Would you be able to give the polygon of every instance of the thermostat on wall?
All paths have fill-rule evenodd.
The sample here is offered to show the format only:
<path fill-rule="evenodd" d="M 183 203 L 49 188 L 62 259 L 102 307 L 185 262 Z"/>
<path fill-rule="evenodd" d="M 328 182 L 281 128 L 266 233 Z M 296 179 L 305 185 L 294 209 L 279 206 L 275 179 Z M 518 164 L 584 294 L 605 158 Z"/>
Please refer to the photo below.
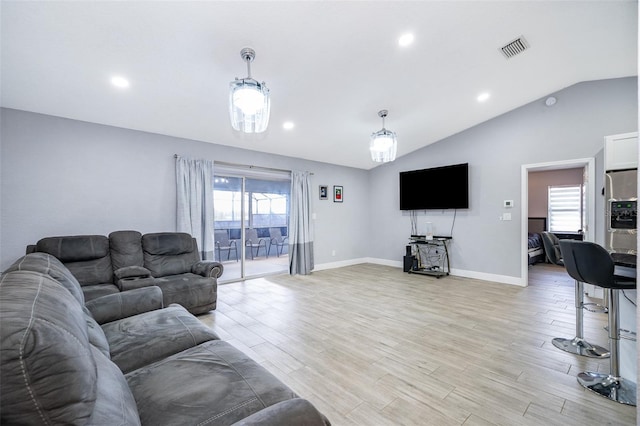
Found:
<path fill-rule="evenodd" d="M 504 200 L 504 207 L 507 208 L 512 208 L 513 206 L 513 200 Z"/>

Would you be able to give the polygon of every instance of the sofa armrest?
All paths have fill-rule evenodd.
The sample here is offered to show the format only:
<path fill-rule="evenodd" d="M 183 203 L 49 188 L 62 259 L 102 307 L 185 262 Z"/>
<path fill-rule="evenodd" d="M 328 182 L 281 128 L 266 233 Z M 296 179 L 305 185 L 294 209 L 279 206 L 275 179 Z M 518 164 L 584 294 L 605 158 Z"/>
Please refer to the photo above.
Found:
<path fill-rule="evenodd" d="M 192 266 L 191 271 L 192 273 L 206 277 L 218 278 L 222 275 L 224 268 L 222 264 L 218 262 L 212 261 L 199 261 Z"/>
<path fill-rule="evenodd" d="M 331 424 L 311 403 L 304 399 L 298 398 L 292 399 L 280 402 L 265 408 L 233 424 L 233 426 L 275 426 L 286 425 L 327 426 Z"/>
<path fill-rule="evenodd" d="M 139 288 L 155 285 L 155 279 L 151 276 L 151 272 L 146 268 L 139 266 L 126 266 L 118 269 L 114 271 L 114 275 L 116 278 L 116 284 L 120 291 L 127 291 Z"/>
<path fill-rule="evenodd" d="M 129 278 L 146 278 L 151 277 L 151 272 L 146 268 L 139 266 L 126 266 L 128 267 L 123 267 L 116 270 L 114 272 L 115 277 L 119 280 Z"/>
<path fill-rule="evenodd" d="M 139 278 L 133 277 L 131 278 L 126 278 L 118 280 L 116 284 L 121 292 L 133 290 L 135 289 L 147 287 L 155 285 L 155 278 L 151 277 L 147 278 Z"/>
<path fill-rule="evenodd" d="M 99 325 L 136 315 L 138 314 L 163 308 L 163 295 L 161 289 L 156 286 L 150 286 L 119 293 L 111 294 L 88 301 L 85 305 Z"/>

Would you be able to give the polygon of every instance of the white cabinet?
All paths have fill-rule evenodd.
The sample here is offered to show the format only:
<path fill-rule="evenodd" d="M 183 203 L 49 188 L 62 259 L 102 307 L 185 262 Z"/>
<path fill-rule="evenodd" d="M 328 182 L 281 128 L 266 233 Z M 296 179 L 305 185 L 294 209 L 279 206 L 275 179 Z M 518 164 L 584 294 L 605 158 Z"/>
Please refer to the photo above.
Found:
<path fill-rule="evenodd" d="M 638 132 L 615 135 L 605 137 L 605 171 L 627 169 L 634 169 L 638 167 Z"/>

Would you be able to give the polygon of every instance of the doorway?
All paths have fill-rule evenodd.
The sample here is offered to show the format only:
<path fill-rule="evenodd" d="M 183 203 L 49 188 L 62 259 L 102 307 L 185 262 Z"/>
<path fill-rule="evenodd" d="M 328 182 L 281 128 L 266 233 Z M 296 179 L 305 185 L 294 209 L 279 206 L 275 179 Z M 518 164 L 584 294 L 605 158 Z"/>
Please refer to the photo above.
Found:
<path fill-rule="evenodd" d="M 290 196 L 290 173 L 277 171 L 246 169 L 241 167 L 217 166 L 215 170 L 214 183 L 214 224 L 215 258 L 224 265 L 224 272 L 219 282 L 223 283 L 279 273 L 287 272 L 289 267 L 288 232 Z"/>
<path fill-rule="evenodd" d="M 522 196 L 521 203 L 522 208 L 521 221 L 521 277 L 523 286 L 527 286 L 529 276 L 528 265 L 528 223 L 529 201 L 529 173 L 534 172 L 576 168 L 584 168 L 585 170 L 583 183 L 584 187 L 583 235 L 583 239 L 587 241 L 595 241 L 595 230 L 595 158 L 585 158 L 580 159 L 542 163 L 522 165 L 521 172 L 521 192 Z"/>

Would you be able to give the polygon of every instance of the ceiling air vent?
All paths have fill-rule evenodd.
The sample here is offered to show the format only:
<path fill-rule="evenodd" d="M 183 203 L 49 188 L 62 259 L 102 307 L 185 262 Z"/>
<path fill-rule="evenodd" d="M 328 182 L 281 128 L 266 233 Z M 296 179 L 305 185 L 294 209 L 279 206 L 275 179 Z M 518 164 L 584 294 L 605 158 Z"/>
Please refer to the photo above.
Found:
<path fill-rule="evenodd" d="M 526 40 L 522 36 L 501 47 L 500 49 L 505 58 L 509 59 L 519 54 L 528 48 L 529 46 Z"/>

